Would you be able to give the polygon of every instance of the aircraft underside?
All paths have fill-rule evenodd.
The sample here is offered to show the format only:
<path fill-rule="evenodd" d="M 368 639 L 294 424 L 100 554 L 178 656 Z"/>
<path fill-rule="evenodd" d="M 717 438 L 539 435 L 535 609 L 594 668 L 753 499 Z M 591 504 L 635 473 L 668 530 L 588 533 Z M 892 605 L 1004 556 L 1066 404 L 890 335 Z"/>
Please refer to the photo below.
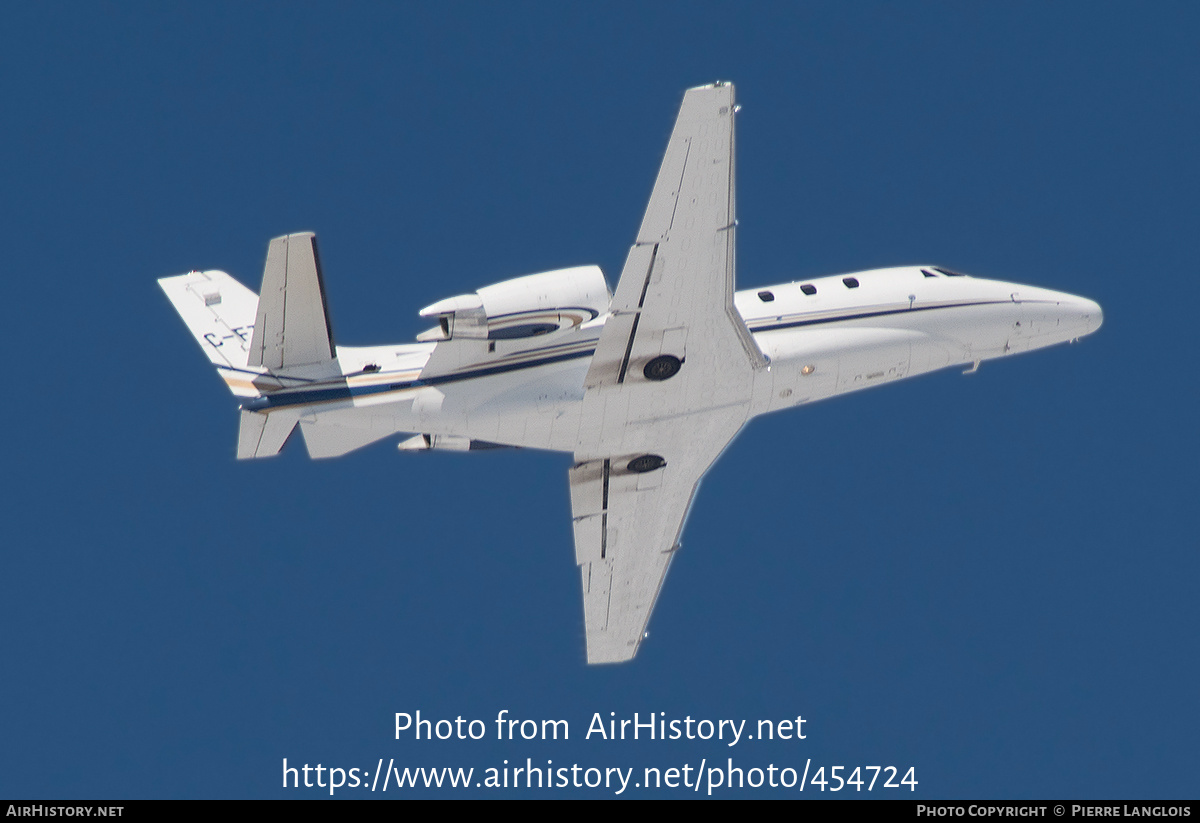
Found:
<path fill-rule="evenodd" d="M 516 278 L 435 303 L 420 313 L 436 324 L 411 344 L 363 348 L 334 345 L 315 236 L 308 232 L 273 239 L 258 295 L 221 271 L 195 272 L 158 281 L 241 405 L 237 457 L 258 458 L 276 455 L 298 426 L 312 458 L 335 457 L 403 432 L 400 450 L 463 450 L 511 446 L 573 453 L 569 476 L 576 561 L 580 568 L 589 663 L 622 662 L 636 655 L 700 479 L 749 418 L 934 371 L 1070 341 L 1094 331 L 1103 320 L 1099 305 L 1085 298 L 1017 284 L 971 277 L 931 265 L 881 269 L 733 292 L 736 231 L 732 85 L 716 84 L 687 91 L 635 243 L 612 293 L 598 267 L 585 266 Z"/>
<path fill-rule="evenodd" d="M 719 404 L 722 409 L 738 408 L 743 422 L 752 417 L 947 368 L 973 366 L 981 361 L 1073 339 L 1087 333 L 1089 327 L 1058 323 L 1039 334 L 1021 332 L 1036 326 L 1036 316 L 1010 300 L 1015 284 L 997 283 L 1003 299 L 981 305 L 957 305 L 938 310 L 900 312 L 848 321 L 831 320 L 806 326 L 774 321 L 775 329 L 754 334 L 755 342 L 769 359 L 770 367 L 753 373 L 748 396 Z M 424 442 L 416 437 L 401 448 L 462 450 L 493 445 L 575 452 L 581 440 L 583 381 L 590 364 L 590 350 L 580 357 L 558 359 L 555 345 L 517 369 L 492 373 L 497 363 L 484 360 L 455 378 L 423 385 L 417 380 L 387 382 L 388 373 L 373 375 L 379 390 L 366 387 L 356 396 L 304 405 L 302 392 L 294 398 L 299 407 L 281 406 L 271 412 L 296 413 L 314 458 L 344 453 L 330 447 L 339 444 L 365 444 L 400 432 L 426 435 Z M 669 411 L 635 421 L 625 439 L 633 449 L 654 447 L 654 428 L 680 416 Z M 1060 300 L 1030 305 L 1061 313 Z M 594 348 L 597 335 L 588 328 L 583 348 Z M 357 359 L 369 358 L 372 350 L 345 350 Z M 795 324 L 816 319 L 800 314 L 788 319 Z M 904 270 L 891 270 L 882 276 L 900 277 Z M 347 428 L 364 434 L 334 432 L 333 428 Z M 857 273 L 860 283 L 874 273 Z M 854 313 L 873 310 L 868 306 L 857 306 Z M 687 415 L 706 411 L 700 404 Z"/>

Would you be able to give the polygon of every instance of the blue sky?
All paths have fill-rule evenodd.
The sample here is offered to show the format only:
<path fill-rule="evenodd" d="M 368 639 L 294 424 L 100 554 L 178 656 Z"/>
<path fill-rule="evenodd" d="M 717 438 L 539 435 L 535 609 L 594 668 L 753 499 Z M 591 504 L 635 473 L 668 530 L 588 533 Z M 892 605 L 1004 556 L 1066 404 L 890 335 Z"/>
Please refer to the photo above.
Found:
<path fill-rule="evenodd" d="M 737 767 L 914 766 L 918 790 L 873 790 L 869 797 L 1190 797 L 1196 796 L 1197 464 L 1195 352 L 1199 15 L 1191 3 L 1148 4 L 597 4 L 8 4 L 0 28 L 0 218 L 10 363 L 0 617 L 0 795 L 57 798 L 324 796 L 322 790 L 282 790 L 282 763 L 350 767 L 539 765 L 665 769 L 733 758 Z M 1086 295 L 1105 307 L 1105 327 L 1081 343 L 987 364 L 971 378 L 950 371 L 752 422 L 704 482 L 638 659 L 626 667 L 586 668 L 579 586 L 571 545 L 565 454 L 397 455 L 390 440 L 336 461 L 310 463 L 297 442 L 276 460 L 235 463 L 236 407 L 153 281 L 193 269 L 222 268 L 257 289 L 268 238 L 295 230 L 318 232 L 337 340 L 362 345 L 409 340 L 424 327 L 416 312 L 433 301 L 524 273 L 596 262 L 614 280 L 638 225 L 683 89 L 722 78 L 738 84 L 739 283 L 743 288 L 885 265 L 924 263 Z M 621 718 L 806 719 L 804 741 L 585 741 L 593 713 Z M 395 712 L 431 717 L 568 719 L 569 742 L 394 740 Z M 810 796 L 810 789 L 721 791 L 718 796 Z M 530 790 L 551 797 L 611 796 L 611 789 Z"/>

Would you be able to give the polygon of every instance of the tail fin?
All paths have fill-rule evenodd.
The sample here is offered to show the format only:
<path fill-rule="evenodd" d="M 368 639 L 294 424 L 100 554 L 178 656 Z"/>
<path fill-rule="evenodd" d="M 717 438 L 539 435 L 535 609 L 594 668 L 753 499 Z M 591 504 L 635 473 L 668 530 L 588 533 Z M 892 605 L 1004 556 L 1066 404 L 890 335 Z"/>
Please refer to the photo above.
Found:
<path fill-rule="evenodd" d="M 273 371 L 295 366 L 331 363 L 336 352 L 326 306 L 324 287 L 314 233 L 299 233 L 276 238 L 270 241 L 249 355 L 249 366 L 261 366 Z"/>
<path fill-rule="evenodd" d="M 261 298 L 226 273 L 218 271 L 194 272 L 157 281 L 234 394 L 253 398 L 281 387 L 282 371 L 294 367 L 303 374 L 302 380 L 336 375 L 335 348 L 325 302 L 322 278 L 314 233 L 299 233 L 276 238 L 270 242 L 264 272 Z M 237 458 L 269 457 L 279 452 L 298 422 L 298 411 L 283 409 L 274 412 L 241 410 Z"/>

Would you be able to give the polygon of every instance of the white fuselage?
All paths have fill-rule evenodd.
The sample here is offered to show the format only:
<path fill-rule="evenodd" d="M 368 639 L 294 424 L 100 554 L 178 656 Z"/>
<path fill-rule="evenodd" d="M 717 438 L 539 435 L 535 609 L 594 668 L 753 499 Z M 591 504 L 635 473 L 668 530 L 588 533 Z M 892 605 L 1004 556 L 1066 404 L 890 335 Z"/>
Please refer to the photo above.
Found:
<path fill-rule="evenodd" d="M 927 266 L 880 269 L 742 291 L 735 294 L 735 305 L 770 365 L 754 374 L 752 396 L 746 399 L 746 418 L 953 366 L 960 366 L 1073 340 L 1096 330 L 1102 322 L 1101 308 L 1091 300 L 1046 289 L 952 274 Z M 398 432 L 424 433 L 427 445 L 466 448 L 469 441 L 573 452 L 580 441 L 580 415 L 584 378 L 606 316 L 537 337 L 508 340 L 451 341 L 365 348 L 337 347 L 337 363 L 343 377 L 251 401 L 246 407 L 267 411 L 300 409 L 300 422 L 364 431 L 367 441 Z M 473 346 L 463 366 L 452 373 L 420 379 L 436 344 Z"/>
<path fill-rule="evenodd" d="M 736 249 L 733 86 L 719 83 L 687 90 L 636 237 L 613 293 L 598 266 L 581 266 L 520 276 L 438 301 L 419 312 L 433 324 L 413 344 L 359 348 L 334 345 L 315 233 L 299 232 L 271 239 L 258 295 L 220 270 L 160 278 L 159 284 L 234 394 L 244 400 L 238 418 L 237 459 L 267 458 L 279 453 L 298 426 L 312 458 L 337 457 L 402 431 L 413 435 L 397 445 L 403 450 L 486 448 L 499 445 L 562 451 L 574 456 L 567 475 L 589 663 L 619 663 L 636 655 L 700 481 L 749 418 L 940 369 L 1074 340 L 1099 328 L 1101 309 L 1090 300 L 1038 288 L 973 278 L 931 266 L 882 269 L 734 292 Z"/>

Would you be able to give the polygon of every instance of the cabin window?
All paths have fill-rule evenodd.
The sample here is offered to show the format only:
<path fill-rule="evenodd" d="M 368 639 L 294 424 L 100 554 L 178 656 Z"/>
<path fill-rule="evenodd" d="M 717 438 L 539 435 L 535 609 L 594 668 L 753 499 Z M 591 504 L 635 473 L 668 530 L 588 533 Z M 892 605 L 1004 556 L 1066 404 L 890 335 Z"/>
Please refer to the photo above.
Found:
<path fill-rule="evenodd" d="M 852 277 L 843 278 L 843 282 L 847 288 L 853 289 L 859 287 L 859 282 L 856 278 Z"/>
<path fill-rule="evenodd" d="M 817 290 L 815 286 L 811 284 L 804 284 L 799 287 L 803 293 L 807 295 L 814 295 Z"/>
<path fill-rule="evenodd" d="M 772 292 L 767 290 L 758 292 L 759 299 L 763 302 L 773 302 L 775 298 Z"/>

